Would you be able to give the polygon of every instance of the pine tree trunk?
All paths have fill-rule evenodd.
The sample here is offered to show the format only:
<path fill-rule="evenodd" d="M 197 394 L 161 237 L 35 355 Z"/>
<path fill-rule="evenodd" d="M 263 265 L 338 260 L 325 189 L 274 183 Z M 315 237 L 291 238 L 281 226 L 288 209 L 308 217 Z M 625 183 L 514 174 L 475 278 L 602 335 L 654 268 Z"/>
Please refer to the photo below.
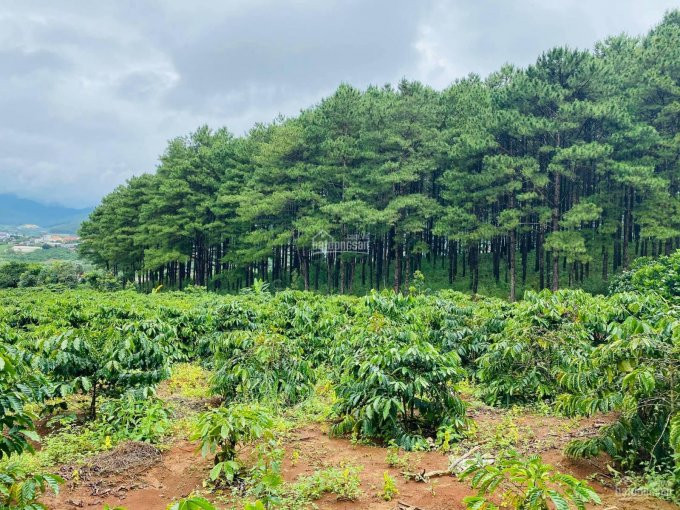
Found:
<path fill-rule="evenodd" d="M 521 243 L 520 241 L 521 247 L 521 254 L 522 276 L 522 284 L 525 285 L 526 283 L 527 269 L 527 265 L 529 242 L 529 236 L 525 233 L 522 238 Z"/>
<path fill-rule="evenodd" d="M 631 217 L 630 214 L 630 203 L 629 196 L 631 192 L 629 188 L 626 188 L 624 195 L 624 202 L 625 210 L 624 208 L 623 230 L 622 253 L 622 262 L 624 270 L 628 269 L 629 265 L 629 233 Z"/>
<path fill-rule="evenodd" d="M 411 255 L 409 247 L 409 241 L 408 236 L 406 242 L 405 265 L 404 288 L 407 293 L 409 290 L 410 279 L 411 265 Z"/>
<path fill-rule="evenodd" d="M 395 266 L 394 273 L 393 288 L 394 292 L 400 293 L 401 278 L 402 252 L 403 248 L 401 244 L 399 244 L 395 235 L 395 245 L 394 249 L 395 253 Z"/>
<path fill-rule="evenodd" d="M 552 221 L 552 232 L 555 233 L 559 231 L 560 209 L 560 193 L 561 179 L 559 174 L 556 170 L 554 173 L 554 191 L 553 198 Z M 551 289 L 556 292 L 559 288 L 559 254 L 557 251 L 553 251 L 552 258 L 552 265 L 553 269 L 552 278 L 552 284 Z"/>
<path fill-rule="evenodd" d="M 451 242 L 450 241 L 448 247 L 449 269 L 448 273 L 449 279 L 449 284 L 453 284 L 454 278 L 454 274 L 453 270 L 454 260 L 453 246 Z"/>
<path fill-rule="evenodd" d="M 543 231 L 543 227 L 542 223 L 539 227 L 538 239 L 537 240 L 536 254 L 538 267 L 539 279 L 539 290 L 545 289 L 545 253 L 543 245 L 543 239 L 544 235 Z"/>
<path fill-rule="evenodd" d="M 510 302 L 514 302 L 516 298 L 515 294 L 516 294 L 515 270 L 516 260 L 515 249 L 516 237 L 515 239 L 516 233 L 514 228 L 510 231 L 509 246 L 509 277 L 510 293 L 509 298 Z"/>
<path fill-rule="evenodd" d="M 339 255 L 339 293 L 344 295 L 345 291 L 345 262 L 344 258 L 340 252 Z"/>

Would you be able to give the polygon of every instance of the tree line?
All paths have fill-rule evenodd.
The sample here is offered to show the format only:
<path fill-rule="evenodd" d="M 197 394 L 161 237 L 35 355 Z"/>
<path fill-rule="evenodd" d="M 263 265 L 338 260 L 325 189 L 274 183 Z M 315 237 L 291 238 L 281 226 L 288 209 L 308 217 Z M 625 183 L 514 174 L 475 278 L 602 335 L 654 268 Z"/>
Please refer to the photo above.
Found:
<path fill-rule="evenodd" d="M 506 271 L 510 298 L 514 301 L 518 282 L 534 272 L 539 288 L 577 285 L 596 270 L 604 281 L 611 273 L 627 267 L 635 256 L 668 254 L 680 244 L 680 11 L 674 10 L 645 36 L 616 35 L 596 44 L 592 51 L 559 47 L 547 51 L 526 69 L 507 65 L 484 79 L 472 74 L 439 91 L 418 82 L 404 80 L 397 85 L 360 90 L 343 83 L 334 94 L 296 116 L 258 125 L 242 137 L 203 126 L 188 136 L 170 141 L 154 173 L 134 177 L 105 197 L 80 228 L 82 254 L 95 263 L 142 285 L 181 288 L 189 283 L 218 290 L 234 290 L 252 285 L 255 280 L 348 294 L 358 284 L 404 291 L 412 285 L 414 272 L 426 266 L 447 270 L 449 281 L 465 276 L 472 292 L 478 292 L 480 260 L 488 260 L 497 281 Z M 369 238 L 367 253 L 318 253 L 313 241 L 320 232 L 339 240 L 363 233 Z"/>

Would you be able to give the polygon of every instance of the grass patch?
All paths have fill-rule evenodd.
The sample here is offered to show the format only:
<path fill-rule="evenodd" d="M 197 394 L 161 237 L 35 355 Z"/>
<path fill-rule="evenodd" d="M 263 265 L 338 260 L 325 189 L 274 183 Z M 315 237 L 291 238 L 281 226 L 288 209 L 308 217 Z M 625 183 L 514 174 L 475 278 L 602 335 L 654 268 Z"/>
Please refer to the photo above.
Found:
<path fill-rule="evenodd" d="M 163 384 L 159 392 L 161 395 L 167 393 L 185 398 L 194 398 L 196 399 L 207 398 L 211 396 L 211 386 L 210 381 L 212 373 L 197 364 L 191 363 L 178 363 L 173 366 L 171 370 L 171 376 Z"/>

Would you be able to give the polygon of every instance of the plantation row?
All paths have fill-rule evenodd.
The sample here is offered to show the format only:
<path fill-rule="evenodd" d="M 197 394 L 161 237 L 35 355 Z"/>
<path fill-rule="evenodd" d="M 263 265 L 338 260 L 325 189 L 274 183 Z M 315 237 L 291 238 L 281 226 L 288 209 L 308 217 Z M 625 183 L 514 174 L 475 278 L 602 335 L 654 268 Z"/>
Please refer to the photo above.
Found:
<path fill-rule="evenodd" d="M 115 428 L 134 428 L 147 419 L 147 431 L 140 439 L 153 441 L 153 423 L 159 419 L 152 388 L 169 376 L 173 364 L 193 360 L 213 370 L 211 390 L 224 404 L 199 416 L 196 437 L 204 443 L 204 453 L 216 454 L 212 478 L 229 482 L 242 472 L 234 451 L 237 443 L 262 437 L 271 421 L 268 409 L 283 409 L 309 398 L 318 382 L 328 382 L 335 393 L 332 433 L 396 444 L 406 450 L 434 448 L 464 437 L 470 424 L 457 386 L 464 381 L 474 384 L 482 400 L 497 407 L 545 401 L 569 416 L 618 410 L 617 421 L 603 428 L 598 438 L 571 442 L 568 454 L 587 457 L 607 451 L 622 468 L 638 469 L 645 465 L 670 473 L 680 474 L 680 414 L 678 410 L 680 363 L 680 309 L 671 292 L 624 292 L 605 297 L 574 291 L 527 293 L 519 304 L 449 292 L 415 291 L 409 296 L 377 291 L 365 297 L 321 296 L 294 290 L 272 294 L 259 282 L 245 294 L 223 297 L 201 291 L 144 295 L 128 291 L 106 293 L 93 290 L 7 290 L 0 293 L 0 410 L 5 434 L 0 444 L 0 459 L 4 458 L 0 498 L 16 497 L 17 488 L 29 501 L 48 485 L 57 485 L 58 478 L 12 470 L 11 458 L 32 450 L 38 414 L 53 415 L 83 394 L 89 402 L 87 415 L 80 420 L 100 420 L 101 407 Z M 655 262 L 619 283 L 625 288 L 643 285 Z"/>

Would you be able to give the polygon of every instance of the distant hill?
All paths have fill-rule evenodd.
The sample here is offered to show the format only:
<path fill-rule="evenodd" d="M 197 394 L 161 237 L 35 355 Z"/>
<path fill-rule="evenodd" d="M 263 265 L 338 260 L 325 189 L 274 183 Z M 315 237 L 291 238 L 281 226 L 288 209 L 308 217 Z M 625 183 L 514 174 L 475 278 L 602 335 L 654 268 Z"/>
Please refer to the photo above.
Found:
<path fill-rule="evenodd" d="M 0 194 L 0 225 L 8 225 L 13 226 L 25 224 L 34 224 L 50 231 L 68 233 L 75 232 L 83 220 L 87 218 L 92 208 L 77 209 L 56 205 L 47 205 L 28 199 L 20 198 L 10 194 Z"/>

